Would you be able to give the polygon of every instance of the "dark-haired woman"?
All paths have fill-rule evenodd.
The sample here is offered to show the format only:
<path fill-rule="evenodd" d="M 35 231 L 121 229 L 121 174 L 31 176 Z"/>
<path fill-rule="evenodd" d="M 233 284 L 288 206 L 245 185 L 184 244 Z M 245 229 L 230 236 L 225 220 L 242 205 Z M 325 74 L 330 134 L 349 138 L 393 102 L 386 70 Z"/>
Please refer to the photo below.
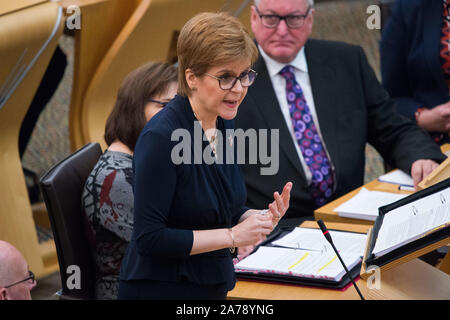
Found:
<path fill-rule="evenodd" d="M 119 90 L 116 103 L 106 123 L 105 138 L 108 147 L 97 163 L 86 182 L 82 198 L 82 203 L 88 223 L 88 233 L 96 268 L 96 299 L 117 299 L 119 270 L 123 255 L 130 240 L 133 227 L 134 199 L 132 191 L 132 164 L 133 154 L 137 139 L 145 124 L 173 98 L 177 90 L 177 69 L 172 65 L 161 63 L 148 63 L 133 71 L 125 78 Z"/>

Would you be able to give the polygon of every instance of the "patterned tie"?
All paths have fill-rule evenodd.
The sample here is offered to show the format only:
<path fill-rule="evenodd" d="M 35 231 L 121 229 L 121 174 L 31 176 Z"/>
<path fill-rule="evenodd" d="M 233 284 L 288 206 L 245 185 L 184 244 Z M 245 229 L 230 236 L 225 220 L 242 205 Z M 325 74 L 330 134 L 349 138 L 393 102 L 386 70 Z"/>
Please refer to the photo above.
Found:
<path fill-rule="evenodd" d="M 295 78 L 294 71 L 294 67 L 287 65 L 280 71 L 280 75 L 286 79 L 286 88 L 287 100 L 294 130 L 295 137 L 298 143 L 304 159 L 312 174 L 312 181 L 309 190 L 317 205 L 321 206 L 327 203 L 332 194 L 333 184 L 333 177 L 330 163 L 313 120 L 310 110 L 307 104 L 302 90 Z"/>

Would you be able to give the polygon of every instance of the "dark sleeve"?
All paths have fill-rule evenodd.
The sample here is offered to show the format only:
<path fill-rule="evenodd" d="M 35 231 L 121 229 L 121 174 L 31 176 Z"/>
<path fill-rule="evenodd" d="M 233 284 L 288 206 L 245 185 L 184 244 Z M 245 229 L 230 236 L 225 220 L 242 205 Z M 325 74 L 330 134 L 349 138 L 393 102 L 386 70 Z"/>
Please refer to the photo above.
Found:
<path fill-rule="evenodd" d="M 363 51 L 360 47 L 360 64 L 361 76 L 368 116 L 368 142 L 373 145 L 388 163 L 409 173 L 413 162 L 420 159 L 430 159 L 439 163 L 446 159 L 439 147 L 424 130 L 418 127 L 415 123 L 396 112 L 393 101 L 382 87 L 369 64 Z"/>
<path fill-rule="evenodd" d="M 189 256 L 193 243 L 193 234 L 192 230 L 175 229 L 170 227 L 170 211 L 177 183 L 176 167 L 171 158 L 171 143 L 170 138 L 166 138 L 159 134 L 150 131 L 140 137 L 135 149 L 134 160 L 134 184 L 135 204 L 134 237 L 139 253 L 144 256 L 167 258 L 185 258 Z"/>
<path fill-rule="evenodd" d="M 249 210 L 250 209 L 246 206 L 244 206 L 238 209 L 236 213 L 233 217 L 232 225 L 234 226 L 234 225 L 238 224 L 240 218 L 245 212 Z"/>
<path fill-rule="evenodd" d="M 403 1 L 399 0 L 395 4 L 391 16 L 382 33 L 380 44 L 380 55 L 382 82 L 384 87 L 395 101 L 398 112 L 407 117 L 415 121 L 415 111 L 420 107 L 425 107 L 420 101 L 414 100 L 412 89 L 408 77 L 411 73 L 408 69 L 407 60 L 408 62 L 407 27 L 404 22 L 402 12 Z"/>
<path fill-rule="evenodd" d="M 244 174 L 243 176 L 242 168 L 238 166 L 236 174 L 238 174 L 240 178 L 241 184 L 242 193 L 244 197 L 244 202 L 243 202 L 241 207 L 237 210 L 233 216 L 232 223 L 233 226 L 237 224 L 238 224 L 239 220 L 244 213 L 250 209 L 250 208 L 245 205 L 245 203 L 247 199 L 247 188 L 245 184 Z M 238 163 L 237 156 L 238 152 L 237 147 L 237 143 L 234 143 L 234 153 L 235 157 L 234 159 L 235 163 Z M 233 128 L 235 128 L 235 125 L 233 120 Z M 239 190 L 239 187 L 235 189 Z M 247 152 L 244 154 L 248 154 Z"/>

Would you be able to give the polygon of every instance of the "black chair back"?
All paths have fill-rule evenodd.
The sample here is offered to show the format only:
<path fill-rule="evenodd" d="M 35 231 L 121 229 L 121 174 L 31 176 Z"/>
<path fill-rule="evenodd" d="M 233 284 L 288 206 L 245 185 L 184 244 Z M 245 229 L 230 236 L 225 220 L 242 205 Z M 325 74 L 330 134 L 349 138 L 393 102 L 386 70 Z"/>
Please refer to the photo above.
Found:
<path fill-rule="evenodd" d="M 85 218 L 82 211 L 81 204 L 82 194 L 85 182 L 102 153 L 99 143 L 89 143 L 54 166 L 40 179 L 40 185 L 51 223 L 60 269 L 62 288 L 62 299 L 95 299 L 95 265 L 92 258 L 86 232 Z M 79 275 L 79 279 L 73 278 Z"/>

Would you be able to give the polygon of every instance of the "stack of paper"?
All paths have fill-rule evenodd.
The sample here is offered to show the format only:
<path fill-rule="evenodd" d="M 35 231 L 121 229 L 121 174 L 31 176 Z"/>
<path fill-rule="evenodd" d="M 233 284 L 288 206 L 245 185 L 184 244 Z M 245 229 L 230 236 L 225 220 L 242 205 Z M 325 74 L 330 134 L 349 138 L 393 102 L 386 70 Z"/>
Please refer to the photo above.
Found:
<path fill-rule="evenodd" d="M 235 265 L 236 271 L 273 273 L 285 275 L 290 275 L 309 278 L 316 278 L 340 281 L 345 274 L 345 271 L 337 256 L 319 229 L 295 228 L 292 232 L 279 240 L 273 242 L 274 247 L 261 247 L 255 252 Z M 345 232 L 329 231 L 337 248 L 349 271 L 360 262 L 363 253 L 367 235 L 354 233 Z"/>
<path fill-rule="evenodd" d="M 403 186 L 414 187 L 414 185 L 412 177 L 401 170 L 397 169 L 389 173 L 383 175 L 378 178 L 379 181 L 388 183 L 397 184 Z"/>
<path fill-rule="evenodd" d="M 382 206 L 387 205 L 394 202 L 399 200 L 409 195 L 404 194 L 397 194 L 385 192 L 377 191 L 370 191 L 364 188 L 362 188 L 358 194 L 353 197 L 333 210 L 341 217 L 375 221 L 378 215 L 378 208 Z"/>

